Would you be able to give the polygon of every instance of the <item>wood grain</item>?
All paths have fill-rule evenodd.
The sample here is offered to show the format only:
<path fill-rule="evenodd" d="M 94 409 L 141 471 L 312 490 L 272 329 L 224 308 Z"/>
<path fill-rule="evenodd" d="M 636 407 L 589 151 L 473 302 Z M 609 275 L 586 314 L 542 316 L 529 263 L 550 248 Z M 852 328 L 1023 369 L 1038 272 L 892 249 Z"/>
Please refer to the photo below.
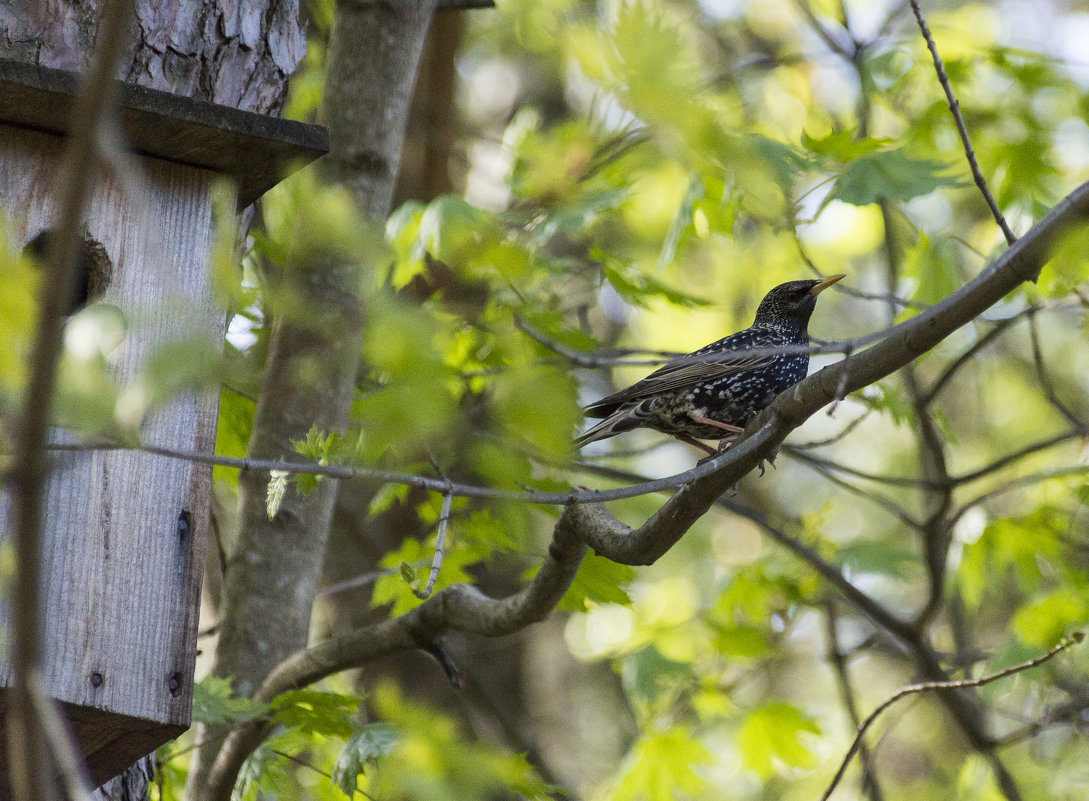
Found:
<path fill-rule="evenodd" d="M 59 452 L 53 459 L 46 501 L 46 542 L 42 556 L 46 598 L 46 683 L 53 697 L 79 708 L 76 727 L 95 778 L 102 780 L 189 726 L 199 598 L 209 520 L 210 468 L 131 452 Z M 98 182 L 86 222 L 87 235 L 101 245 L 112 263 L 112 275 L 101 301 L 119 307 L 129 323 L 126 337 L 110 359 L 119 386 L 130 385 L 152 353 L 164 344 L 195 338 L 218 344 L 224 336 L 225 315 L 214 302 L 207 262 L 212 233 L 210 190 L 214 174 L 200 169 L 151 159 L 139 159 L 139 170 L 112 171 Z M 17 247 L 50 226 L 61 140 L 45 134 L 0 125 L 0 204 Z M 187 392 L 149 414 L 140 426 L 143 440 L 207 453 L 214 449 L 217 399 L 213 392 Z M 0 658 L 0 686 L 11 685 L 10 663 Z M 7 536 L 6 504 L 0 501 L 0 538 Z M 74 434 L 58 429 L 55 439 L 71 441 Z"/>

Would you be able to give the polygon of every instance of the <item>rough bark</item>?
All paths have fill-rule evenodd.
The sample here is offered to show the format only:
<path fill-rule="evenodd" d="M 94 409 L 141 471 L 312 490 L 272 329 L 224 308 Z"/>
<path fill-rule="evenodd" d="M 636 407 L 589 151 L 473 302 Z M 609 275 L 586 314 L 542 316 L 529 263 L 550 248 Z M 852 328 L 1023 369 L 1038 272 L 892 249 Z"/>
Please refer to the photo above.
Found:
<path fill-rule="evenodd" d="M 405 125 L 419 58 L 435 2 L 403 2 L 339 3 L 331 36 L 322 119 L 330 128 L 331 152 L 324 162 L 326 178 L 347 187 L 365 217 L 381 222 L 390 210 Z M 222 622 L 213 673 L 234 678 L 237 692 L 251 696 L 270 670 L 293 652 L 305 646 L 337 485 L 329 480 L 308 498 L 289 493 L 273 521 L 267 520 L 264 507 L 266 479 L 256 473 L 242 479 L 238 541 L 228 563 Z M 293 457 L 290 440 L 304 438 L 312 424 L 329 431 L 344 428 L 352 398 L 361 334 L 361 314 L 350 287 L 359 283 L 355 265 L 337 265 L 341 280 L 332 280 L 329 264 L 302 265 L 297 284 L 313 293 L 308 302 L 331 313 L 340 308 L 342 316 L 318 333 L 283 320 L 276 323 L 249 451 L 253 458 Z M 235 774 L 220 770 L 216 761 L 225 733 L 224 728 L 203 727 L 197 738 L 203 743 L 191 768 L 188 791 L 191 799 L 227 799 L 230 795 Z M 297 368 L 299 359 L 319 358 L 329 370 L 319 381 Z"/>
<path fill-rule="evenodd" d="M 305 54 L 306 40 L 300 20 L 299 0 L 262 0 L 239 2 L 232 0 L 136 0 L 130 43 L 116 76 L 131 83 L 259 113 L 278 114 L 286 96 L 286 81 Z M 2 57 L 60 69 L 84 71 L 88 65 L 101 5 L 100 0 L 45 0 L 36 4 L 17 0 L 0 0 L 0 53 Z"/>
<path fill-rule="evenodd" d="M 331 153 L 324 161 L 327 176 L 350 190 L 362 210 L 372 219 L 383 220 L 390 210 L 405 128 L 422 47 L 435 6 L 435 0 L 388 0 L 384 2 L 351 1 L 339 3 L 330 42 L 322 121 L 330 128 Z"/>

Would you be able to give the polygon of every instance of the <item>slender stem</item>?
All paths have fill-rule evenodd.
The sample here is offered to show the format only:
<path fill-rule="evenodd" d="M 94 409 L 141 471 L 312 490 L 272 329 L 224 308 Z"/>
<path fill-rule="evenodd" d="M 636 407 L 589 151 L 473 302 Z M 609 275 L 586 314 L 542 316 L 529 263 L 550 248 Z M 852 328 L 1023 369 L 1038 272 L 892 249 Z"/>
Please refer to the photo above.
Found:
<path fill-rule="evenodd" d="M 822 796 L 822 801 L 827 801 L 839 783 L 851 761 L 862 745 L 864 736 L 879 716 L 896 702 L 909 695 L 938 690 L 953 690 L 979 687 L 1038 666 L 1050 660 L 1061 652 L 1084 639 L 1082 633 L 1077 633 L 1065 638 L 1044 655 L 994 673 L 974 679 L 926 682 L 903 687 L 883 702 L 862 722 L 852 743 L 830 784 Z"/>
<path fill-rule="evenodd" d="M 431 596 L 437 580 L 445 554 L 445 540 L 453 497 L 452 493 L 448 493 L 443 496 L 442 507 L 438 523 L 438 529 L 436 546 L 428 580 L 425 589 L 416 595 L 423 600 Z"/>
<path fill-rule="evenodd" d="M 1003 233 L 1008 244 L 1012 244 L 1017 238 L 1009 227 L 990 191 L 979 167 L 961 111 L 933 37 L 922 13 L 917 0 L 910 0 L 910 5 L 933 60 L 938 79 L 943 89 L 969 164 L 975 182 Z"/>
<path fill-rule="evenodd" d="M 13 512 L 16 568 L 13 611 L 11 651 L 14 677 L 14 692 L 8 742 L 12 784 L 15 799 L 51 799 L 58 793 L 52 768 L 56 761 L 46 743 L 45 721 L 41 720 L 39 699 L 44 621 L 41 594 L 41 562 L 43 535 L 42 499 L 48 472 L 45 446 L 62 344 L 63 319 L 75 280 L 75 266 L 80 240 L 81 223 L 98 163 L 96 144 L 104 121 L 111 109 L 115 87 L 113 73 L 127 34 L 130 4 L 124 0 L 106 2 L 97 29 L 98 40 L 91 68 L 77 100 L 60 176 L 65 177 L 57 204 L 59 213 L 48 248 L 49 274 L 42 291 L 28 384 L 24 394 L 10 480 Z"/>
<path fill-rule="evenodd" d="M 837 615 L 834 602 L 828 601 L 825 612 L 826 636 L 828 643 L 828 660 L 834 669 L 844 706 L 851 721 L 857 730 L 861 724 L 861 720 L 850 679 L 847 661 L 839 646 L 838 637 Z M 883 795 L 876 773 L 875 767 L 870 749 L 863 742 L 858 749 L 863 769 L 863 787 L 873 801 L 882 801 Z"/>

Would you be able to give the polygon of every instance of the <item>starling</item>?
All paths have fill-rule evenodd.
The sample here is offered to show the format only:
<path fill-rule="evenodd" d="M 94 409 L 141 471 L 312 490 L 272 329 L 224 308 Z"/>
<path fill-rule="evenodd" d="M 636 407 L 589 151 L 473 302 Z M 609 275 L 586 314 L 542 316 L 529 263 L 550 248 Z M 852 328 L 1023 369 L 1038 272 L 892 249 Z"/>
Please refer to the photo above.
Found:
<path fill-rule="evenodd" d="M 576 447 L 638 428 L 649 428 L 664 432 L 713 454 L 717 452 L 697 439 L 727 440 L 743 430 L 745 425 L 780 393 L 806 376 L 809 362 L 807 326 L 819 293 L 846 276 L 839 274 L 820 280 L 799 280 L 778 285 L 762 299 L 751 327 L 707 345 L 687 356 L 673 360 L 634 385 L 586 406 L 585 415 L 604 419 L 576 439 Z"/>

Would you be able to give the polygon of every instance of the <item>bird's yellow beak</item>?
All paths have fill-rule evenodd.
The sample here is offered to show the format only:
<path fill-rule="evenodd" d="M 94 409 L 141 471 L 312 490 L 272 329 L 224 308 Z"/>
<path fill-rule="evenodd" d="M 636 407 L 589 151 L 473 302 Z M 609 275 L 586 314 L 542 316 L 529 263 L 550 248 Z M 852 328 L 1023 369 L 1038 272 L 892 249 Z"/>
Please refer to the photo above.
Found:
<path fill-rule="evenodd" d="M 835 274 L 827 277 L 815 285 L 809 292 L 810 294 L 815 296 L 835 283 L 846 277 L 846 274 Z"/>

